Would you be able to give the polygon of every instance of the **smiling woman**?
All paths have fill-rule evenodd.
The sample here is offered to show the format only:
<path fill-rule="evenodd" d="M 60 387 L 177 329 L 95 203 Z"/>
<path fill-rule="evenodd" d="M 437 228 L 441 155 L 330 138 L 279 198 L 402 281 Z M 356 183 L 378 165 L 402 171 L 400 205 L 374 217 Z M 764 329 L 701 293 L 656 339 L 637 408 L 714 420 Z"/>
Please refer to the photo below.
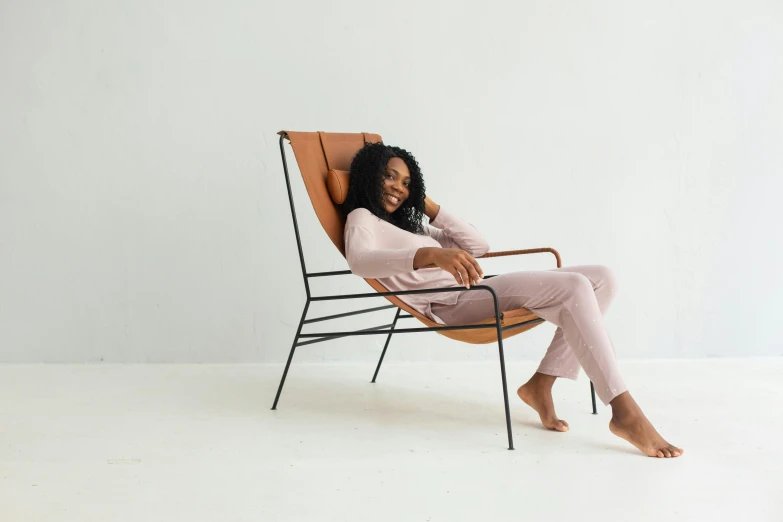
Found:
<path fill-rule="evenodd" d="M 417 161 L 410 153 L 403 149 L 379 143 L 368 143 L 353 158 L 350 169 L 350 183 L 346 199 L 341 208 L 346 216 L 358 208 L 365 208 L 377 217 L 411 233 L 418 234 L 423 232 L 422 220 L 425 215 L 425 184 Z"/>
<path fill-rule="evenodd" d="M 603 402 L 612 406 L 611 431 L 652 457 L 676 457 L 682 454 L 681 449 L 668 443 L 658 433 L 629 393 L 617 365 L 613 346 L 603 322 L 603 315 L 613 300 L 617 283 L 611 270 L 601 265 L 575 266 L 545 271 L 515 271 L 486 279 L 477 260 L 490 250 L 486 239 L 475 227 L 437 205 L 426 195 L 423 177 L 416 159 L 405 150 L 380 143 L 370 143 L 359 150 L 351 163 L 348 193 L 342 208 L 346 215 L 345 232 L 345 253 L 351 272 L 362 277 L 376 279 L 390 291 L 427 290 L 459 286 L 485 285 L 495 290 L 502 311 L 526 308 L 558 327 L 538 370 L 529 381 L 518 389 L 518 396 L 538 413 L 544 426 L 552 431 L 569 431 L 569 424 L 556 416 L 551 390 L 557 378 L 576 379 L 581 367 L 588 374 Z M 399 299 L 436 322 L 450 325 L 471 324 L 493 316 L 494 300 L 485 292 L 451 292 L 399 295 Z M 426 225 L 422 222 L 424 215 L 430 219 Z"/>
<path fill-rule="evenodd" d="M 393 157 L 389 161 L 386 169 L 382 176 L 383 198 L 383 204 L 388 213 L 391 214 L 399 208 L 404 202 L 408 198 L 411 179 L 408 167 L 403 160 L 397 157 Z"/>

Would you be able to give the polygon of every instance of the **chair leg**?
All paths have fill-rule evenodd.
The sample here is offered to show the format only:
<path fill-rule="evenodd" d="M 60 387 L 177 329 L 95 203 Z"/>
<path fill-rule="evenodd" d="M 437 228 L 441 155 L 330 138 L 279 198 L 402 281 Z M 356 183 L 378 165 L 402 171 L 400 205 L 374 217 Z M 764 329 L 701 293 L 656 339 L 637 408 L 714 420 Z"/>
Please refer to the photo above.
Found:
<path fill-rule="evenodd" d="M 392 332 L 390 332 L 387 337 L 384 347 L 373 376 L 371 383 L 375 383 L 378 374 L 382 363 L 384 359 L 392 334 Z M 391 328 L 393 330 L 400 315 L 402 309 L 398 308 L 393 322 Z"/>
<path fill-rule="evenodd" d="M 505 410 L 507 433 L 508 436 L 509 450 L 514 450 L 512 430 L 511 427 L 510 411 L 508 395 L 504 353 L 502 339 L 502 333 L 500 327 L 500 322 L 498 318 L 498 326 L 497 330 L 499 354 L 503 392 Z"/>
<path fill-rule="evenodd" d="M 292 360 L 304 322 L 310 303 L 309 298 L 305 305 L 296 333 L 286 365 L 273 403 L 272 410 L 276 410 L 277 406 Z"/>
<path fill-rule="evenodd" d="M 591 396 L 592 402 L 592 414 L 597 415 L 596 398 L 595 392 L 594 385 L 592 381 L 590 381 Z"/>

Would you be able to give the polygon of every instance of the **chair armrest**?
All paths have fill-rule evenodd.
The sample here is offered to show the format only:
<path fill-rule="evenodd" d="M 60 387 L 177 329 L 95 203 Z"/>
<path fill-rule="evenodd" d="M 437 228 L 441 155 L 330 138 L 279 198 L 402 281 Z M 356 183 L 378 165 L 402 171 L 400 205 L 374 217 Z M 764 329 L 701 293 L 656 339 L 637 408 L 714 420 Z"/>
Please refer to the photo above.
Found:
<path fill-rule="evenodd" d="M 562 267 L 561 259 L 559 253 L 554 248 L 534 248 L 536 249 L 512 250 L 508 251 L 490 252 L 485 254 L 477 259 L 518 255 L 541 253 L 552 253 L 555 257 L 558 269 Z"/>

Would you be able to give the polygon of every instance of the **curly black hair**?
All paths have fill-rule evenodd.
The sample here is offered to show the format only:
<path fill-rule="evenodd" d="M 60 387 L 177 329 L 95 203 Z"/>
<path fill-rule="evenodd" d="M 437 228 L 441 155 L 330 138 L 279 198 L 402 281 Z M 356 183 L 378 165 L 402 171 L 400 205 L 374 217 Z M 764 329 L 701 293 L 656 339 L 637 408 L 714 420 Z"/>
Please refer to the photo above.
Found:
<path fill-rule="evenodd" d="M 404 230 L 418 234 L 422 233 L 423 229 L 422 223 L 425 205 L 425 184 L 417 160 L 405 149 L 380 143 L 367 143 L 353 158 L 350 168 L 350 181 L 347 197 L 341 208 L 345 215 L 358 208 L 365 208 L 378 217 Z M 383 176 L 390 159 L 395 157 L 403 159 L 410 172 L 409 196 L 400 207 L 390 214 L 385 209 L 382 204 Z"/>

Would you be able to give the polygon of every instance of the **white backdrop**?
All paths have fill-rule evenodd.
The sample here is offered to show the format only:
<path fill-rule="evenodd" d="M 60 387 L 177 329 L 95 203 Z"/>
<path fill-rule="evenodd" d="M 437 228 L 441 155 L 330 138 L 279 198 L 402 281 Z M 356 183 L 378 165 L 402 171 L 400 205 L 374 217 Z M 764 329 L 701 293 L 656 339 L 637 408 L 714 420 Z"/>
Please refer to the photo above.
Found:
<path fill-rule="evenodd" d="M 482 229 L 495 250 L 552 246 L 560 250 L 566 265 L 600 263 L 614 268 L 621 290 L 607 320 L 620 358 L 783 355 L 783 343 L 776 331 L 783 287 L 780 234 L 783 145 L 783 6 L 777 1 L 694 0 L 662 3 L 627 1 L 348 2 L 344 1 L 1 1 L 0 12 L 0 362 L 277 362 L 285 359 L 305 300 L 275 133 L 281 129 L 381 133 L 386 142 L 410 149 L 421 162 L 431 197 Z M 462 345 L 431 333 L 395 337 L 388 358 L 410 360 L 495 358 L 495 347 Z M 315 220 L 296 169 L 292 171 L 309 270 L 347 268 Z M 297 360 L 375 360 L 382 338 L 347 339 L 300 348 Z M 508 358 L 540 358 L 554 329 L 548 324 L 508 342 Z M 553 267 L 549 256 L 485 261 L 485 272 Z M 317 280 L 313 291 L 367 291 L 362 279 L 346 277 L 332 284 Z M 390 319 L 390 312 L 339 325 L 368 326 Z"/>

